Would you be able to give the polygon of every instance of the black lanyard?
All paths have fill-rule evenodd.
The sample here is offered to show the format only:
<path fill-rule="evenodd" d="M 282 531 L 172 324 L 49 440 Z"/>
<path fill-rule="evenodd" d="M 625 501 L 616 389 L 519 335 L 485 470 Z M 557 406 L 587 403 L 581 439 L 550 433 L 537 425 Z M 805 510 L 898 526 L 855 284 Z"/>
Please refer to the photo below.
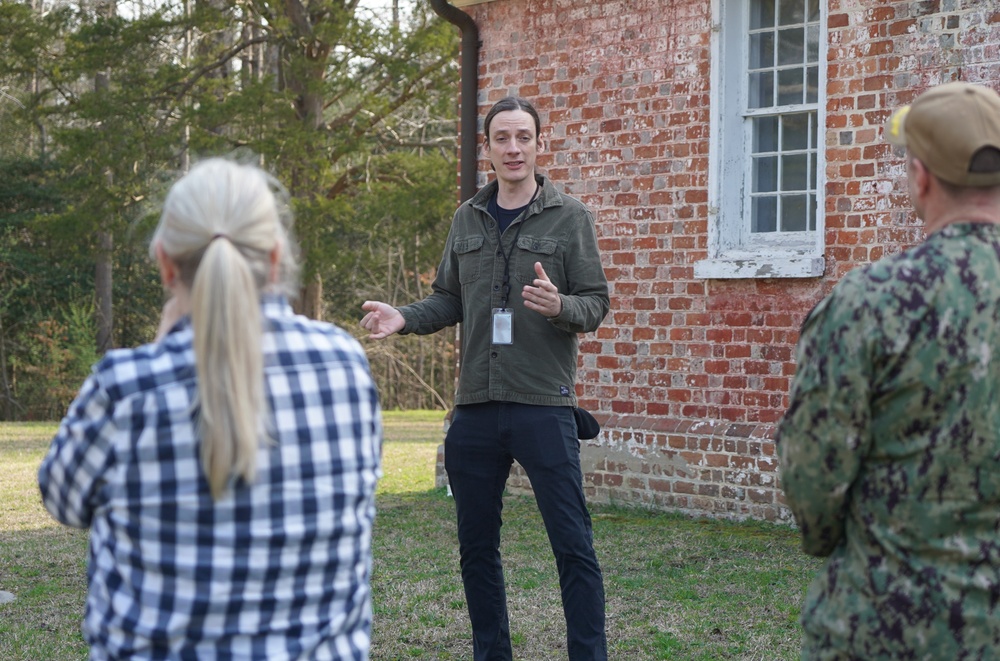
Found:
<path fill-rule="evenodd" d="M 502 295 L 501 308 L 506 309 L 510 291 L 509 274 L 509 261 L 516 247 L 519 235 L 524 224 L 524 219 L 519 224 L 511 247 L 510 254 L 505 253 L 502 244 L 502 235 L 499 220 L 497 219 L 498 249 L 500 254 L 504 260 L 504 270 L 502 286 Z M 540 185 L 536 184 L 536 190 L 533 196 L 525 208 L 529 206 L 534 202 L 538 195 L 540 190 Z M 498 201 L 497 206 L 499 207 Z"/>
<path fill-rule="evenodd" d="M 522 221 L 518 226 L 511 249 L 510 254 L 505 254 L 502 243 L 502 236 L 499 231 L 499 222 L 498 225 L 498 238 L 499 244 L 498 249 L 501 255 L 504 259 L 504 270 L 502 286 L 502 295 L 501 308 L 506 309 L 510 290 L 509 277 L 509 262 L 516 246 L 519 235 L 524 223 Z"/>

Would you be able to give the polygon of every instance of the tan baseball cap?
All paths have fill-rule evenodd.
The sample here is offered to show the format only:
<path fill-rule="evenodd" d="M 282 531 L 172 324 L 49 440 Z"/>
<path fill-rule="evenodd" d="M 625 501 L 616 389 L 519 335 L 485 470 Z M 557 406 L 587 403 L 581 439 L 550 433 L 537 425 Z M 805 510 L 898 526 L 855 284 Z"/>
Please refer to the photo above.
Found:
<path fill-rule="evenodd" d="M 963 82 L 952 82 L 932 88 L 919 96 L 914 102 L 895 111 L 885 125 L 885 136 L 889 143 L 909 149 L 931 172 L 942 180 L 959 186 L 980 187 L 1000 185 L 1000 171 L 974 172 L 970 170 L 973 158 L 984 146 L 1000 150 L 1000 95 L 987 87 Z"/>

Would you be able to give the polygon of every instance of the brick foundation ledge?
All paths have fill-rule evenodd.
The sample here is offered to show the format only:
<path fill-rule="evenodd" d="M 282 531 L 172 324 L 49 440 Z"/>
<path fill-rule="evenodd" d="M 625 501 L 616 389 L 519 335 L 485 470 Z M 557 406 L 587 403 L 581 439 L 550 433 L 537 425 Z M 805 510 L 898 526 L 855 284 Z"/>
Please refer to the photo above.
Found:
<path fill-rule="evenodd" d="M 605 414 L 594 412 L 603 428 L 599 438 L 582 442 L 581 453 L 585 492 L 590 502 L 634 505 L 701 516 L 737 519 L 755 519 L 786 523 L 793 522 L 781 490 L 774 438 L 775 425 Z M 517 494 L 531 494 L 531 486 L 522 468 L 514 463 L 507 491 Z M 447 483 L 443 460 L 443 445 L 437 450 L 436 487 L 444 487 Z"/>

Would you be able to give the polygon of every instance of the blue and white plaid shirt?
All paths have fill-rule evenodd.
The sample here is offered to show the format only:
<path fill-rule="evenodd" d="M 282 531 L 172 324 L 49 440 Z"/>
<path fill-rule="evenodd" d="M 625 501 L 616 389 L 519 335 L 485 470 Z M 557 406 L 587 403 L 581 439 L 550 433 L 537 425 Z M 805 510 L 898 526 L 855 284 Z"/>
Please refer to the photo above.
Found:
<path fill-rule="evenodd" d="M 70 526 L 91 528 L 88 575 L 89 589 L 83 628 L 93 659 L 368 659 L 372 614 L 370 586 L 372 530 L 376 481 L 381 474 L 381 423 L 379 402 L 364 352 L 358 342 L 341 329 L 295 316 L 283 298 L 268 296 L 261 307 L 268 323 L 264 338 L 266 385 L 274 444 L 261 443 L 256 479 L 251 486 L 234 479 L 221 500 L 213 501 L 201 462 L 192 414 L 196 384 L 190 320 L 184 319 L 161 342 L 132 349 L 110 351 L 96 366 L 70 408 L 38 472 L 44 504 L 56 519 Z"/>

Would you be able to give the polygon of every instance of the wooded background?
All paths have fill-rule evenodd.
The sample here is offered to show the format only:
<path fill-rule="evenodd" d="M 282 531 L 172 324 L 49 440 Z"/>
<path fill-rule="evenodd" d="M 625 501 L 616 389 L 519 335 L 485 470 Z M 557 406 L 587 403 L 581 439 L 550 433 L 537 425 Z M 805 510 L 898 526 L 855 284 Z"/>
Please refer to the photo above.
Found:
<path fill-rule="evenodd" d="M 167 187 L 197 159 L 222 154 L 256 161 L 276 176 L 290 191 L 303 264 L 302 313 L 335 322 L 359 336 L 360 303 L 369 298 L 402 305 L 427 294 L 457 199 L 455 164 L 458 32 L 421 3 L 369 6 L 357 0 L 0 0 L 0 420 L 60 418 L 93 363 L 109 348 L 136 346 L 153 338 L 164 296 L 147 246 Z M 446 408 L 452 397 L 455 361 L 453 332 L 423 337 L 400 337 L 366 345 L 386 408 Z"/>

